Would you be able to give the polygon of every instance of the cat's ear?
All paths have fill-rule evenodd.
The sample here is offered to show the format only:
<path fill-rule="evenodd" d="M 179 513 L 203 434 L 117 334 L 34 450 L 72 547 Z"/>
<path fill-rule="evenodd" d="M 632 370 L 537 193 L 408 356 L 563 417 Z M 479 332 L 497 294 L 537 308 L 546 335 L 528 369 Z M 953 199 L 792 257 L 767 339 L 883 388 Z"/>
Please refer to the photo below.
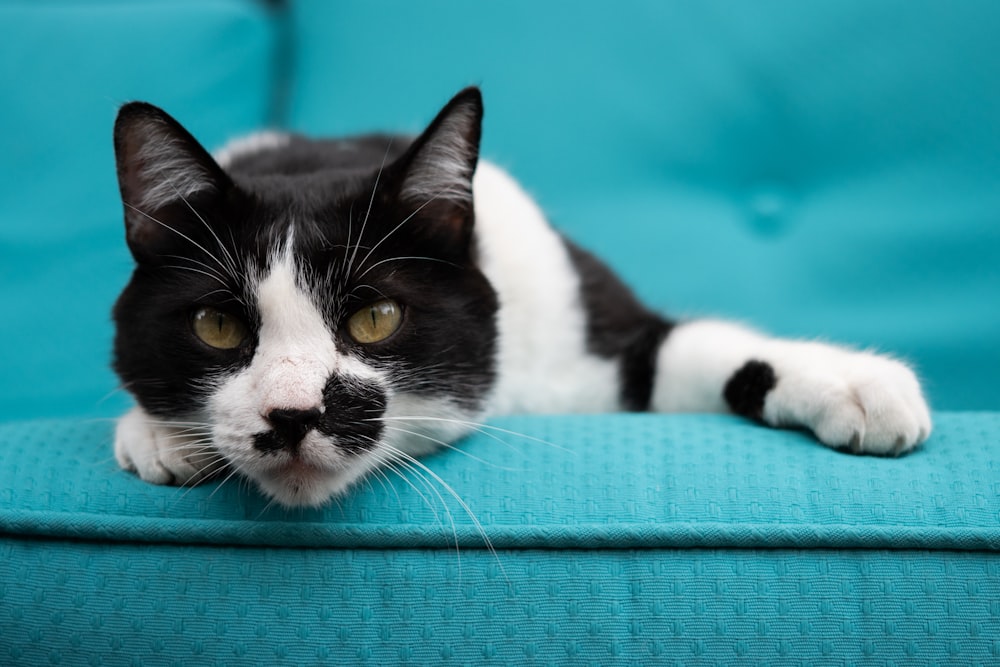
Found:
<path fill-rule="evenodd" d="M 124 207 L 127 242 L 136 260 L 154 257 L 176 243 L 185 233 L 180 227 L 194 215 L 198 207 L 226 192 L 231 185 L 230 180 L 207 151 L 175 120 L 159 108 L 143 102 L 132 102 L 120 108 L 114 128 L 114 142 L 120 191 Z"/>
<path fill-rule="evenodd" d="M 466 235 L 470 232 L 473 210 L 472 180 L 478 160 L 483 112 L 482 96 L 478 88 L 470 87 L 459 92 L 442 110 L 423 133 L 417 138 L 400 161 L 403 171 L 399 194 L 400 199 L 415 210 L 420 209 L 422 214 L 462 230 Z"/>

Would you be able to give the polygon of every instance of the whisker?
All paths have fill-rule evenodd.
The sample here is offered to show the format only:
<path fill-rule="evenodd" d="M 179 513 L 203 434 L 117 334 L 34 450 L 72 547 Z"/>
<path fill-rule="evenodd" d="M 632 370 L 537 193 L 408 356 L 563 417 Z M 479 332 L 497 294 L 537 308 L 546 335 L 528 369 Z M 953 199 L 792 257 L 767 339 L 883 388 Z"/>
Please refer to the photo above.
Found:
<path fill-rule="evenodd" d="M 377 480 L 382 488 L 383 493 L 388 493 L 390 487 L 396 498 L 397 505 L 402 506 L 402 502 L 398 492 L 391 483 L 386 473 L 380 466 L 372 470 L 365 476 L 364 481 L 370 490 L 374 492 L 374 485 L 371 480 Z"/>
<path fill-rule="evenodd" d="M 394 257 L 381 260 L 373 264 L 366 269 L 355 279 L 360 280 L 372 270 L 381 265 L 389 262 L 398 261 L 405 261 L 409 260 L 416 261 L 430 261 L 445 264 L 457 268 L 459 267 L 455 263 L 436 258 L 417 256 L 401 256 L 399 257 Z"/>
<path fill-rule="evenodd" d="M 215 260 L 225 272 L 227 269 L 225 264 L 200 244 L 178 230 L 163 222 L 151 215 L 127 202 L 123 202 L 125 206 L 139 214 L 144 216 L 184 239 L 199 249 L 209 257 Z"/>
<path fill-rule="evenodd" d="M 239 469 L 232 465 L 232 469 L 226 477 L 217 483 L 216 487 L 209 495 L 207 499 L 210 500 L 222 489 L 224 485 L 228 482 L 235 476 L 239 473 Z M 213 472 L 213 474 L 219 472 L 218 470 Z M 221 470 L 225 468 L 220 468 Z"/>
<path fill-rule="evenodd" d="M 235 261 L 215 232 L 212 228 L 196 209 L 192 206 L 188 199 L 178 190 L 172 181 L 168 182 L 177 195 L 191 212 L 194 214 L 215 240 L 219 248 L 222 252 L 228 264 L 228 271 L 230 276 L 235 278 L 238 274 L 238 272 Z M 220 262 L 219 259 L 209 254 L 226 270 L 227 267 Z"/>
<path fill-rule="evenodd" d="M 416 493 L 431 512 L 435 520 L 444 531 L 445 526 L 433 504 L 420 490 L 414 483 L 397 469 L 392 459 L 381 456 L 382 452 L 378 452 L 377 456 L 372 457 L 383 468 L 378 468 L 375 472 L 388 479 L 383 470 L 388 470 L 395 474 L 411 488 Z M 402 501 L 399 496 L 398 492 L 390 482 L 390 486 L 395 492 L 398 504 L 402 507 Z"/>
<path fill-rule="evenodd" d="M 167 429 L 171 429 L 175 430 L 182 429 L 200 429 L 207 433 L 211 433 L 215 426 L 209 422 L 191 420 L 187 421 L 183 420 L 159 420 L 154 418 L 149 420 L 145 423 Z"/>
<path fill-rule="evenodd" d="M 258 520 L 268 512 L 277 502 L 276 498 L 270 497 L 267 502 L 261 510 L 255 517 L 254 520 Z M 251 482 L 244 477 L 242 479 L 246 482 L 247 488 L 248 493 L 251 489 Z"/>
<path fill-rule="evenodd" d="M 193 258 L 180 255 L 164 255 L 165 258 L 187 261 L 202 267 L 203 268 L 219 278 L 219 279 L 224 281 L 225 276 L 218 274 L 212 266 Z"/>
<path fill-rule="evenodd" d="M 120 393 L 127 392 L 128 388 L 125 384 L 120 384 L 105 394 L 97 401 L 97 405 L 103 405 L 113 397 Z M 118 418 L 100 418 L 99 421 L 108 421 L 117 422 Z"/>
<path fill-rule="evenodd" d="M 217 281 L 228 289 L 228 286 L 224 280 L 214 274 L 191 267 L 187 267 L 179 265 L 164 265 L 160 268 L 182 270 L 207 276 Z"/>
<path fill-rule="evenodd" d="M 454 517 L 445 499 L 427 476 L 423 472 L 406 460 L 402 459 L 398 456 L 404 453 L 397 449 L 387 446 L 382 450 L 391 456 L 391 461 L 387 467 L 409 484 L 424 500 L 434 515 L 437 522 L 443 533 L 447 530 L 445 525 L 432 505 L 407 476 L 401 473 L 397 466 L 411 475 L 421 483 L 423 487 L 436 496 L 448 520 L 456 554 L 459 565 L 459 579 L 461 579 L 461 546 Z"/>
<path fill-rule="evenodd" d="M 467 426 L 487 437 L 491 437 L 510 447 L 510 443 L 491 435 L 491 432 L 496 432 L 544 445 L 566 453 L 576 454 L 575 451 L 537 437 L 485 423 L 468 421 L 452 418 L 446 418 L 422 415 L 413 416 L 384 416 L 366 419 L 366 421 L 389 421 L 393 420 L 406 421 L 426 421 L 441 422 Z"/>
<path fill-rule="evenodd" d="M 374 292 L 378 295 L 383 298 L 390 298 L 381 291 L 381 290 L 369 284 L 360 284 L 354 286 L 351 290 L 348 296 L 353 296 L 355 292 L 359 291 L 363 289 L 368 289 Z"/>
<path fill-rule="evenodd" d="M 172 502 L 175 503 L 183 501 L 195 488 L 205 482 L 210 480 L 213 475 L 223 468 L 212 469 L 211 473 L 200 477 L 196 480 L 187 480 L 177 487 L 177 491 L 174 495 Z M 211 461 L 205 469 L 220 463 L 225 463 L 220 454 L 218 458 Z"/>
<path fill-rule="evenodd" d="M 346 243 L 344 245 L 344 255 L 342 261 L 342 263 L 346 266 L 348 262 L 348 257 L 347 255 L 349 251 L 353 224 L 353 213 L 356 200 L 352 198 L 348 216 L 348 227 Z"/>
<path fill-rule="evenodd" d="M 350 275 L 352 269 L 357 255 L 358 248 L 363 237 L 372 209 L 374 200 L 380 180 L 382 174 L 384 170 L 385 164 L 392 146 L 392 139 L 390 139 L 383 157 L 382 162 L 377 173 L 368 205 L 367 209 L 358 238 L 351 257 L 346 266 L 345 275 Z"/>
<path fill-rule="evenodd" d="M 463 510 L 473 523 L 484 543 L 497 562 L 498 566 L 509 584 L 510 582 L 497 552 L 487 532 L 471 508 L 457 492 L 436 473 L 417 459 L 399 449 L 383 443 L 383 447 L 410 466 L 414 466 L 421 472 L 431 478 L 448 493 Z"/>
<path fill-rule="evenodd" d="M 348 255 L 351 251 L 351 239 L 353 227 L 353 213 L 356 199 L 352 199 L 348 215 L 348 225 L 347 238 L 344 247 L 343 257 L 339 267 L 340 271 L 340 275 L 346 277 L 348 274 L 350 262 Z M 332 279 L 334 266 L 332 264 L 328 270 L 328 274 Z M 376 188 L 377 184 L 378 175 L 376 178 Z M 356 254 L 357 250 L 355 247 L 354 251 Z M 373 190 L 373 198 L 374 196 L 374 188 Z M 360 244 L 360 236 L 358 242 Z"/>
<path fill-rule="evenodd" d="M 241 299 L 234 294 L 233 294 L 231 290 L 223 288 L 219 288 L 206 293 L 199 297 L 198 301 L 203 301 L 212 296 L 216 294 L 223 293 L 227 294 L 235 298 L 238 302 L 243 303 Z"/>
<path fill-rule="evenodd" d="M 461 454 L 477 462 L 489 467 L 509 472 L 520 472 L 524 469 L 511 468 L 497 465 L 461 449 L 449 443 L 426 434 L 393 426 L 385 426 L 386 430 L 403 433 L 424 439 L 434 443 L 441 447 Z"/>
<path fill-rule="evenodd" d="M 372 247 L 364 258 L 358 266 L 364 266 L 365 264 L 377 248 L 391 236 L 425 208 L 439 198 L 445 192 L 443 191 L 436 194 L 417 208 L 401 222 L 386 234 Z"/>

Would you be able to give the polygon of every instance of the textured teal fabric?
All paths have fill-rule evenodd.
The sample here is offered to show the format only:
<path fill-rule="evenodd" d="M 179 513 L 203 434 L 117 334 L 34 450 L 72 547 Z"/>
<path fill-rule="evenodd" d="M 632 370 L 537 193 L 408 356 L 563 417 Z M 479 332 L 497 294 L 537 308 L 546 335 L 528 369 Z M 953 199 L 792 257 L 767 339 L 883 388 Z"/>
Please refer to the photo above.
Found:
<path fill-rule="evenodd" d="M 0 123 L 0 454 L 0 665 L 622 665 L 1000 665 L 1000 249 L 999 4 L 986 0 L 937 4 L 884 0 L 703 2 L 498 3 L 175 0 L 75 2 L 0 2 Z M 65 417 L 118 414 L 124 401 L 107 367 L 110 306 L 131 265 L 122 238 L 110 142 L 115 107 L 142 97 L 169 109 L 209 145 L 283 118 L 295 129 L 324 133 L 376 129 L 418 130 L 456 88 L 481 83 L 487 98 L 485 153 L 520 177 L 562 228 L 612 261 L 650 303 L 676 313 L 739 316 L 781 334 L 816 335 L 892 350 L 918 362 L 936 407 L 993 411 L 940 413 L 927 446 L 900 460 L 852 457 L 825 449 L 801 433 L 771 431 L 730 417 L 628 415 L 508 419 L 425 461 L 426 469 L 385 472 L 323 510 L 288 511 L 273 507 L 239 480 L 187 489 L 150 486 L 118 469 L 111 454 L 112 422 Z M 280 76 L 293 63 L 291 88 Z"/>
<path fill-rule="evenodd" d="M 148 485 L 119 470 L 110 456 L 111 424 L 70 421 L 33 422 L 0 426 L 0 528 L 16 534 L 104 540 L 326 547 L 526 548 L 667 547 L 873 547 L 1000 550 L 1000 415 L 955 413 L 939 415 L 935 434 L 926 447 L 902 459 L 858 457 L 831 451 L 799 433 L 753 427 L 734 417 L 627 415 L 506 419 L 452 450 L 425 459 L 426 469 L 377 477 L 324 510 L 290 510 L 272 507 L 240 481 L 183 489 Z"/>
<path fill-rule="evenodd" d="M 778 432 L 715 416 L 561 417 L 505 420 L 453 450 L 428 459 L 424 480 L 413 474 L 371 482 L 324 511 L 271 510 L 240 482 L 184 490 L 149 486 L 116 469 L 109 457 L 110 424 L 57 421 L 6 425 L 0 434 L 0 665 L 585 664 L 990 665 L 1000 657 L 1000 414 L 939 414 L 936 433 L 926 447 L 902 459 L 860 458 L 829 451 L 798 433 Z M 436 474 L 466 500 L 479 525 L 433 480 Z"/>
<path fill-rule="evenodd" d="M 144 99 L 168 108 L 211 146 L 267 124 L 272 112 L 278 29 L 266 4 L 244 0 L 151 0 L 143 3 L 40 1 L 0 3 L 0 124 L 4 129 L 0 145 L 0 384 L 0 420 L 23 419 L 40 416 L 110 415 L 120 411 L 125 396 L 112 394 L 117 384 L 108 367 L 111 334 L 110 308 L 132 267 L 125 244 L 111 138 L 117 106 L 133 99 Z"/>
<path fill-rule="evenodd" d="M 890 0 L 660 2 L 656 0 L 565 4 L 521 0 L 456 7 L 450 2 L 295 1 L 297 83 L 290 122 L 298 129 L 327 133 L 388 128 L 418 129 L 455 90 L 472 82 L 483 86 L 486 104 L 484 153 L 515 173 L 561 228 L 611 261 L 651 304 L 676 314 L 738 317 L 782 335 L 819 336 L 893 352 L 917 362 L 938 409 L 1000 409 L 1000 305 L 1000 89 L 998 85 L 1000 4 L 992 0 L 937 4 Z"/>
<path fill-rule="evenodd" d="M 13 538 L 0 544 L 0 663 L 14 665 L 146 666 L 437 665 L 575 665 L 592 666 L 791 665 L 807 667 L 933 666 L 954 665 L 986 667 L 1000 663 L 1000 559 L 987 553 L 859 550 L 628 549 L 499 551 L 461 550 L 274 549 L 144 544 L 73 543 Z"/>
<path fill-rule="evenodd" d="M 1000 88 L 992 84 L 1000 59 L 991 27 L 1000 24 L 1000 5 L 988 0 L 917 6 L 898 0 L 809 3 L 775 0 L 738 6 L 713 0 L 692 5 L 634 1 L 567 12 L 558 4 L 515 2 L 458 11 L 443 4 L 231 0 L 74 3 L 51 0 L 0 4 L 0 84 L 10 92 L 0 110 L 7 131 L 0 154 L 0 310 L 0 418 L 117 414 L 125 402 L 107 365 L 110 330 L 107 312 L 131 265 L 121 237 L 109 135 L 116 105 L 131 98 L 145 98 L 167 107 L 209 145 L 281 119 L 286 103 L 292 128 L 321 133 L 381 129 L 417 130 L 456 88 L 481 82 L 488 102 L 485 153 L 518 175 L 562 228 L 606 257 L 655 306 L 680 315 L 708 314 L 744 318 L 778 334 L 825 337 L 891 351 L 916 362 L 938 409 L 998 409 L 1000 390 L 990 371 L 1000 368 L 1000 309 L 1000 199 L 994 186 L 1000 173 Z M 280 77 L 289 61 L 296 65 L 293 86 Z M 294 53 L 285 52 L 286 26 L 293 30 Z"/>

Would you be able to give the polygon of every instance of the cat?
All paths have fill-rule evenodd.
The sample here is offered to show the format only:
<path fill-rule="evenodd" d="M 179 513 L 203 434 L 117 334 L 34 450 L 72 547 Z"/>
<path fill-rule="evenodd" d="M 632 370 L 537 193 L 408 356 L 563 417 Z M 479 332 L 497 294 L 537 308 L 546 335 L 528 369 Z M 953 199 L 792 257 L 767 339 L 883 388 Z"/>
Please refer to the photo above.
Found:
<path fill-rule="evenodd" d="M 127 240 L 136 268 L 114 307 L 114 369 L 137 404 L 118 421 L 114 446 L 118 464 L 154 484 L 190 485 L 226 472 L 248 478 L 271 500 L 287 507 L 322 506 L 380 466 L 407 461 L 458 440 L 489 415 L 602 411 L 733 412 L 769 426 L 807 428 L 823 444 L 857 453 L 898 456 L 921 444 L 931 432 L 930 411 L 913 370 L 891 358 L 822 343 L 775 339 L 734 323 L 715 320 L 673 321 L 646 308 L 604 263 L 551 228 L 536 204 L 508 174 L 478 157 L 484 104 L 477 87 L 459 91 L 417 138 L 381 135 L 315 141 L 292 133 L 261 133 L 227 146 L 213 157 L 167 113 L 142 101 L 123 105 L 115 122 L 114 143 Z"/>

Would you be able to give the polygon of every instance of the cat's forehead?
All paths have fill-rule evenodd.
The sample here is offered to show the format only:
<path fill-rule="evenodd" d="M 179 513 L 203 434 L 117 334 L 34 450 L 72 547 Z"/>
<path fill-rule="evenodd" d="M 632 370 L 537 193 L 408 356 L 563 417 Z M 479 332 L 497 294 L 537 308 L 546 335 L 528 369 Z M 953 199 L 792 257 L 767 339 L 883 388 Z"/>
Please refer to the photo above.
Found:
<path fill-rule="evenodd" d="M 271 149 L 252 152 L 231 160 L 225 170 L 239 187 L 268 218 L 287 220 L 293 218 L 301 223 L 317 225 L 316 231 L 337 232 L 339 222 L 349 222 L 350 218 L 384 202 L 392 187 L 390 175 L 395 161 L 410 142 L 408 138 L 377 135 L 338 140 L 319 140 L 287 135 L 282 142 Z"/>
<path fill-rule="evenodd" d="M 344 244 L 349 234 L 351 203 L 342 197 L 331 200 L 310 202 L 303 188 L 296 195 L 293 188 L 288 190 L 272 187 L 266 191 L 241 187 L 242 192 L 225 207 L 216 211 L 216 215 L 203 217 L 208 223 L 194 230 L 198 246 L 209 250 L 217 243 L 226 247 L 228 252 L 243 259 L 260 274 L 274 265 L 289 251 L 305 260 L 319 261 L 334 246 Z"/>
<path fill-rule="evenodd" d="M 262 149 L 234 155 L 224 167 L 247 201 L 237 214 L 249 219 L 231 221 L 237 225 L 243 225 L 251 241 L 263 239 L 272 246 L 283 241 L 289 229 L 294 227 L 296 251 L 308 254 L 313 261 L 318 261 L 317 252 L 346 245 L 375 245 L 410 212 L 400 209 L 398 161 L 412 143 L 413 138 L 395 135 L 367 135 L 344 139 L 318 140 L 285 134 L 280 142 L 275 142 Z M 407 237 L 409 229 L 399 229 L 398 236 Z"/>

